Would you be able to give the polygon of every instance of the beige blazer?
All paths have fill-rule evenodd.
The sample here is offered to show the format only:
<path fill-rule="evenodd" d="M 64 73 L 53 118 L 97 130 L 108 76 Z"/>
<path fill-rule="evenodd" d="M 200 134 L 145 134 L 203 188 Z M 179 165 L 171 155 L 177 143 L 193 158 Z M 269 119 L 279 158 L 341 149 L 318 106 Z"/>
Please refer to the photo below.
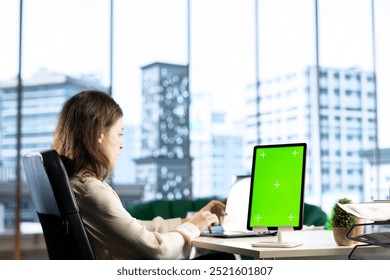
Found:
<path fill-rule="evenodd" d="M 172 219 L 165 219 L 157 217 L 151 221 L 143 221 L 136 219 L 129 214 L 123 206 L 117 193 L 106 183 L 90 176 L 83 184 L 76 178 L 71 179 L 74 193 L 80 209 L 80 212 L 91 240 L 97 259 L 180 259 L 185 258 L 189 254 L 191 247 L 191 240 L 200 235 L 199 229 L 194 225 L 188 222 L 182 224 L 180 218 Z"/>

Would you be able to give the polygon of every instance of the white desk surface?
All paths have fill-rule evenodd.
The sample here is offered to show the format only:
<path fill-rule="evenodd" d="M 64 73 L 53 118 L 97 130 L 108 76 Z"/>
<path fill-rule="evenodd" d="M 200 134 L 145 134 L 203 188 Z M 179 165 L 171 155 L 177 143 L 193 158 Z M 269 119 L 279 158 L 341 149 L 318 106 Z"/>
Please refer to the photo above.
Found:
<path fill-rule="evenodd" d="M 301 230 L 303 231 L 287 232 L 283 232 L 283 242 L 298 242 L 303 244 L 293 248 L 272 248 L 252 247 L 252 243 L 260 241 L 277 241 L 277 237 L 255 237 L 233 238 L 197 237 L 192 243 L 194 247 L 230 253 L 252 257 L 258 259 L 297 259 L 301 258 L 308 259 L 347 259 L 355 244 L 348 246 L 337 246 L 334 240 L 332 231 L 326 230 Z"/>

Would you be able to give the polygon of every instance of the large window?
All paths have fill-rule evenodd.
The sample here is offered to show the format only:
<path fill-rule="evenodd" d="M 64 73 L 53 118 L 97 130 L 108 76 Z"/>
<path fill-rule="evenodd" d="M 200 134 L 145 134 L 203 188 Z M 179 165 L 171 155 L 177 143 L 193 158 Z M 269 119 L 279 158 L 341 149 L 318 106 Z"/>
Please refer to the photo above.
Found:
<path fill-rule="evenodd" d="M 33 120 L 49 115 L 41 131 L 25 129 L 22 133 L 22 149 L 24 153 L 32 147 L 40 148 L 50 147 L 50 130 L 55 126 L 56 116 L 64 100 L 81 89 L 94 87 L 103 89 L 112 94 L 124 110 L 126 147 L 114 172 L 113 184 L 138 186 L 135 160 L 141 155 L 142 95 L 142 67 L 158 62 L 184 66 L 189 65 L 190 118 L 192 171 L 192 195 L 227 197 L 233 176 L 249 174 L 251 162 L 246 155 L 253 145 L 262 143 L 304 141 L 309 143 L 309 171 L 305 201 L 320 205 L 327 211 L 340 196 L 350 196 L 354 200 L 365 200 L 369 198 L 385 199 L 384 190 L 378 190 L 379 177 L 388 178 L 386 171 L 376 172 L 374 157 L 378 155 L 378 150 L 390 146 L 390 130 L 386 127 L 390 112 L 386 107 L 389 102 L 390 82 L 387 76 L 390 72 L 389 56 L 390 42 L 388 34 L 390 3 L 386 0 L 294 0 L 212 0 L 150 0 L 138 1 L 116 0 L 95 1 L 81 0 L 58 1 L 44 0 L 23 0 L 21 75 L 23 87 L 23 102 L 31 114 L 28 119 L 25 114 L 22 123 L 33 125 Z M 16 146 L 16 92 L 19 56 L 19 1 L 0 0 L 0 195 L 0 211 L 0 230 L 12 226 Z M 134 197 L 123 197 L 126 201 L 142 197 L 142 186 Z M 365 169 L 359 183 L 353 178 Z M 36 139 L 41 145 L 35 146 L 26 140 Z M 215 151 L 224 151 L 224 157 L 217 157 Z M 23 214 L 21 219 L 32 220 L 31 215 Z M 336 173 L 334 162 L 343 169 Z M 234 142 L 237 150 L 227 145 Z M 316 91 L 321 93 L 319 99 L 315 98 Z M 377 93 L 377 108 L 373 99 Z M 47 94 L 56 98 L 46 99 Z"/>

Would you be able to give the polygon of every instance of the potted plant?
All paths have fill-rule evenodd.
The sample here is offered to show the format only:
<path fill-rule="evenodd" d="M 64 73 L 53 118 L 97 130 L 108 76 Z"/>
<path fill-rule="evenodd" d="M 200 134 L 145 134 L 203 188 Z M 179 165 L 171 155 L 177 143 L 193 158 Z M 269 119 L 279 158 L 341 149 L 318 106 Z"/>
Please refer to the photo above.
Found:
<path fill-rule="evenodd" d="M 347 239 L 346 235 L 352 226 L 358 222 L 358 218 L 342 209 L 338 204 L 338 203 L 343 204 L 348 204 L 353 202 L 347 198 L 343 198 L 338 200 L 338 202 L 334 206 L 332 213 L 331 220 L 331 224 L 335 241 L 337 245 L 344 246 L 348 246 L 353 244 L 353 240 Z"/>

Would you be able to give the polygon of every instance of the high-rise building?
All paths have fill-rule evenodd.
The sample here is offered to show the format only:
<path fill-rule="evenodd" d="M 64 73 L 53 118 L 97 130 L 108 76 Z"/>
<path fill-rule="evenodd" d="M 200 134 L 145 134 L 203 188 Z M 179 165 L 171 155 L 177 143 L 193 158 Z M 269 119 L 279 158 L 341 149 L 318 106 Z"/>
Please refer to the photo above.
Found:
<path fill-rule="evenodd" d="M 343 69 L 321 68 L 319 72 L 319 84 L 317 84 L 317 72 L 315 67 L 308 67 L 302 71 L 267 80 L 261 81 L 259 104 L 259 111 L 256 113 L 256 97 L 252 96 L 248 101 L 250 115 L 247 116 L 246 147 L 251 147 L 256 144 L 268 144 L 286 142 L 308 142 L 308 148 L 306 183 L 306 200 L 324 207 L 325 209 L 334 203 L 334 198 L 348 195 L 353 201 L 364 201 L 367 196 L 364 186 L 364 168 L 363 160 L 360 155 L 362 151 L 376 148 L 377 116 L 373 73 L 355 69 Z M 260 143 L 256 143 L 256 129 L 259 129 Z M 251 150 L 245 152 L 247 158 L 251 156 Z M 258 119 L 260 126 L 256 125 Z"/>
<path fill-rule="evenodd" d="M 390 201 L 390 148 L 382 148 L 377 150 L 371 150 L 363 151 L 362 154 L 365 164 L 365 168 L 364 172 L 365 178 L 365 188 L 370 188 L 371 192 L 368 193 L 372 196 L 366 198 L 366 201 L 377 200 L 386 200 Z M 373 157 L 374 153 L 378 157 L 377 159 Z"/>
<path fill-rule="evenodd" d="M 123 137 L 124 148 L 122 149 L 117 161 L 117 163 L 112 172 L 113 173 L 112 178 L 114 185 L 123 184 L 128 184 L 136 182 L 136 164 L 134 160 L 137 158 L 140 150 L 140 135 L 139 131 L 140 129 L 138 125 L 133 125 L 125 124 L 122 139 Z"/>
<path fill-rule="evenodd" d="M 21 129 L 21 156 L 30 151 L 50 149 L 59 113 L 65 101 L 71 96 L 83 89 L 88 88 L 91 81 L 82 80 L 63 75 L 42 72 L 28 80 L 23 80 L 22 96 Z M 18 98 L 17 93 L 17 80 L 1 81 L 0 86 L 0 200 L 0 204 L 2 204 L 4 209 L 4 222 L 5 228 L 13 227 L 14 221 L 16 171 L 16 165 L 17 151 L 16 147 L 17 141 L 17 102 Z M 23 179 L 20 197 L 21 217 L 21 221 L 32 221 L 37 219 L 34 207 L 27 186 Z M 94 81 L 94 89 L 99 84 Z M 20 175 L 24 178 L 23 170 Z"/>
<path fill-rule="evenodd" d="M 228 114 L 221 112 L 214 112 L 211 105 L 211 100 L 209 96 L 204 94 L 193 94 L 191 100 L 191 153 L 193 156 L 193 193 L 194 197 L 210 197 L 214 196 L 222 199 L 227 197 L 232 183 L 237 176 L 246 175 L 243 165 L 243 134 L 244 128 L 242 124 L 229 119 Z"/>
<path fill-rule="evenodd" d="M 144 196 L 145 200 L 156 199 L 163 199 L 188 198 L 192 196 L 191 189 L 191 165 L 189 131 L 189 107 L 190 97 L 189 93 L 188 70 L 187 66 L 155 62 L 142 68 L 142 112 L 141 135 L 141 153 L 140 158 L 136 159 L 137 167 L 137 183 L 145 184 Z"/>
<path fill-rule="evenodd" d="M 64 102 L 71 96 L 88 86 L 86 82 L 63 75 L 45 73 L 34 76 L 31 80 L 24 80 L 22 89 L 21 136 L 21 155 L 33 150 L 42 150 L 50 148 L 59 113 Z M 15 172 L 17 152 L 16 148 L 17 138 L 17 80 L 1 82 L 0 87 L 1 98 L 0 99 L 0 114 L 1 118 L 0 125 L 0 166 L 1 170 L 0 177 L 0 181 L 9 181 L 15 180 Z"/>
<path fill-rule="evenodd" d="M 215 195 L 221 198 L 226 198 L 232 185 L 236 180 L 238 176 L 247 175 L 251 173 L 246 173 L 243 167 L 243 137 L 241 131 L 243 131 L 242 127 L 239 127 L 240 123 L 229 122 L 228 118 L 225 113 L 213 113 L 212 151 L 212 181 L 214 195 Z"/>

